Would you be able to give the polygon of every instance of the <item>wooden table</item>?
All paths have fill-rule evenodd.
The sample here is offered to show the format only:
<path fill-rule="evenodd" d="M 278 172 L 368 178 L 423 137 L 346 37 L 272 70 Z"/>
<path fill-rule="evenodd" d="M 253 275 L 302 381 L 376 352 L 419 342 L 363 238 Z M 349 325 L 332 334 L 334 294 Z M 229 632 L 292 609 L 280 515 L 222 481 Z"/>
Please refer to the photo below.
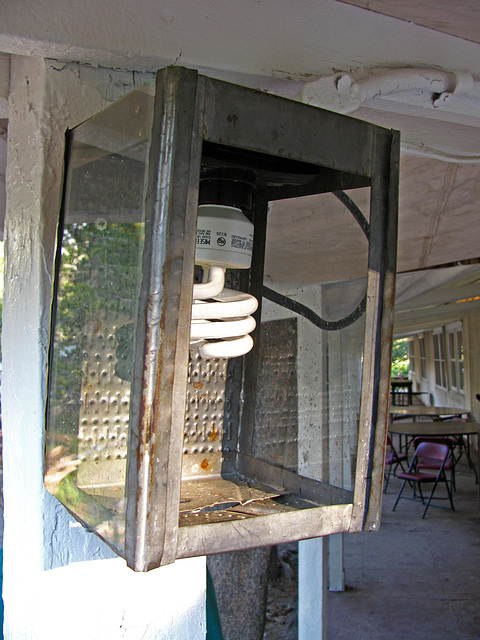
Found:
<path fill-rule="evenodd" d="M 446 418 L 466 416 L 469 416 L 469 411 L 463 408 L 459 408 L 439 406 L 409 405 L 403 406 L 390 406 L 390 415 L 393 421 L 394 421 L 411 417 L 415 423 L 416 417 L 429 417 L 435 420 L 441 420 Z"/>
<path fill-rule="evenodd" d="M 480 454 L 479 457 L 479 466 L 478 473 L 470 456 L 469 439 L 471 435 L 479 435 L 480 431 L 480 424 L 472 422 L 432 421 L 425 421 L 421 422 L 394 422 L 390 424 L 388 433 L 402 435 L 412 438 L 420 436 L 433 437 L 437 436 L 446 437 L 455 437 L 459 443 L 464 436 L 467 436 L 467 445 L 465 449 L 466 454 L 469 464 L 474 471 L 477 484 L 480 471 Z"/>

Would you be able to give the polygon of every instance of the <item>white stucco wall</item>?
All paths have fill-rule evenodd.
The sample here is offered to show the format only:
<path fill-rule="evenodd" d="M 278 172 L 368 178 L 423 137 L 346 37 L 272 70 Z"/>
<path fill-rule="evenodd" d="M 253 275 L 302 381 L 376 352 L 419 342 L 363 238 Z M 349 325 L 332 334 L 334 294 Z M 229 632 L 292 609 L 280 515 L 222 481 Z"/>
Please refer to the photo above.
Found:
<path fill-rule="evenodd" d="M 205 638 L 205 558 L 184 560 L 146 574 L 135 574 L 97 538 L 76 523 L 59 503 L 44 490 L 42 480 L 45 382 L 52 265 L 62 172 L 64 130 L 87 118 L 146 78 L 130 73 L 122 73 L 72 65 L 64 66 L 33 58 L 12 57 L 7 176 L 6 263 L 2 342 L 3 359 L 2 420 L 4 455 L 4 569 L 5 637 L 10 640 L 37 639 L 140 639 L 199 640 Z"/>

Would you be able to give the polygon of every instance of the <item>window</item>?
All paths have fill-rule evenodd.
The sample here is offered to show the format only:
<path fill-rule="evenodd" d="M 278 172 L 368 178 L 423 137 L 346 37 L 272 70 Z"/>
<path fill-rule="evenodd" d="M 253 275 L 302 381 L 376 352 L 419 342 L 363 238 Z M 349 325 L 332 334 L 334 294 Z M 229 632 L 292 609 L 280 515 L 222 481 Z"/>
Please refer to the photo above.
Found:
<path fill-rule="evenodd" d="M 457 356 L 459 379 L 459 388 L 463 390 L 465 389 L 464 378 L 464 362 L 463 341 L 462 332 L 460 329 L 457 333 Z"/>
<path fill-rule="evenodd" d="M 447 331 L 447 353 L 450 378 L 450 385 L 453 390 L 464 391 L 464 367 L 463 344 L 462 331 L 460 327 Z"/>
<path fill-rule="evenodd" d="M 425 340 L 424 336 L 420 336 L 419 339 L 420 364 L 420 366 L 421 378 L 425 379 L 427 378 L 426 367 L 426 359 Z"/>
<path fill-rule="evenodd" d="M 446 368 L 445 351 L 444 346 L 443 335 L 441 332 L 433 333 L 434 358 L 435 374 L 435 384 L 440 387 L 447 388 Z"/>
<path fill-rule="evenodd" d="M 414 351 L 414 340 L 412 339 L 413 340 L 409 340 L 408 345 L 409 365 L 409 369 L 411 373 L 415 373 L 416 371 L 416 365 Z"/>

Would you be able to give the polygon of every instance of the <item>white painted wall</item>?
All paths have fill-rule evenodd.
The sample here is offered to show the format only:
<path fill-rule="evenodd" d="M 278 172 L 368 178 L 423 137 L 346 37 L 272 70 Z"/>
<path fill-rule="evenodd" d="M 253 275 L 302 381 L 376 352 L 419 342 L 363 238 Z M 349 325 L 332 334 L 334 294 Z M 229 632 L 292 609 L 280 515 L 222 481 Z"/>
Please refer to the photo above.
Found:
<path fill-rule="evenodd" d="M 47 639 L 91 640 L 140 639 L 199 640 L 205 638 L 205 558 L 184 560 L 146 574 L 135 574 L 96 537 L 77 524 L 59 503 L 44 490 L 42 478 L 45 384 L 52 264 L 62 176 L 63 136 L 66 126 L 73 126 L 100 109 L 144 79 L 136 74 L 60 65 L 39 59 L 13 56 L 12 61 L 7 177 L 6 264 L 2 343 L 3 356 L 2 421 L 4 456 L 4 568 L 5 636 L 8 640 Z"/>

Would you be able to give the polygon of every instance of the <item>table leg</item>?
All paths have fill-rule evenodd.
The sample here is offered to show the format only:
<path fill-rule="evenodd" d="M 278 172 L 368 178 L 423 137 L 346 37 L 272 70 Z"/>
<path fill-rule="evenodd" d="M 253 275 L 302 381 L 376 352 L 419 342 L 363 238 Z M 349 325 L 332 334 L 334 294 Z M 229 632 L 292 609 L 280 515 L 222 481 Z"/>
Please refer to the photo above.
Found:
<path fill-rule="evenodd" d="M 467 434 L 466 454 L 469 465 L 473 470 L 475 474 L 476 480 L 476 484 L 478 484 L 479 480 L 479 474 L 471 458 L 470 453 L 470 436 L 471 435 Z"/>

